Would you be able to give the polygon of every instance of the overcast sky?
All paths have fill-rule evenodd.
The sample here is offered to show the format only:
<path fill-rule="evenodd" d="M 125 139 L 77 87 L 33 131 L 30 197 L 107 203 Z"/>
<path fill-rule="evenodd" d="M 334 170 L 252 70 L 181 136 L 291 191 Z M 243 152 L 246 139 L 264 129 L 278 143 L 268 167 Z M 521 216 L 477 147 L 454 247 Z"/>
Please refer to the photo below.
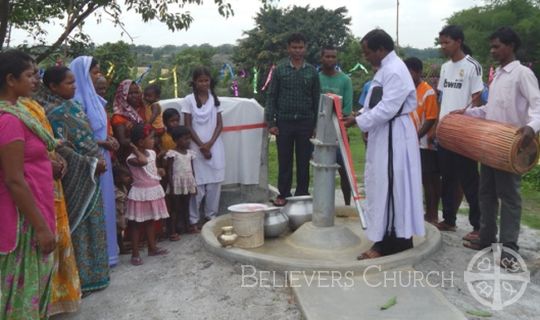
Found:
<path fill-rule="evenodd" d="M 168 30 L 165 25 L 158 22 L 143 23 L 136 13 L 124 13 L 123 18 L 127 30 L 134 39 L 134 44 L 144 44 L 156 47 L 168 44 L 180 45 L 186 43 L 190 45 L 208 43 L 212 45 L 218 45 L 228 43 L 234 44 L 236 40 L 243 37 L 243 32 L 254 27 L 254 18 L 260 7 L 260 0 L 229 0 L 235 12 L 234 16 L 227 19 L 220 16 L 213 0 L 206 0 L 202 6 L 191 5 L 186 7 L 195 19 L 189 30 L 172 33 Z M 399 41 L 402 46 L 408 45 L 419 48 L 434 47 L 434 40 L 445 23 L 444 19 L 448 18 L 452 13 L 478 5 L 482 5 L 485 1 L 479 0 L 399 0 L 400 4 L 399 29 Z M 351 30 L 355 36 L 360 37 L 375 27 L 379 27 L 385 30 L 395 38 L 396 32 L 396 0 L 281 0 L 276 3 L 281 7 L 295 5 L 316 7 L 323 6 L 329 9 L 334 9 L 341 6 L 346 6 L 352 19 Z M 92 38 L 95 43 L 115 42 L 119 40 L 130 41 L 127 36 L 121 34 L 122 30 L 113 26 L 107 19 L 100 24 L 96 24 L 96 17 L 91 16 L 85 24 L 84 29 Z M 12 44 L 19 44 L 26 39 L 31 43 L 24 32 L 15 29 L 12 34 Z M 47 27 L 49 31 L 49 41 L 53 41 L 60 33 L 61 29 L 56 23 Z"/>

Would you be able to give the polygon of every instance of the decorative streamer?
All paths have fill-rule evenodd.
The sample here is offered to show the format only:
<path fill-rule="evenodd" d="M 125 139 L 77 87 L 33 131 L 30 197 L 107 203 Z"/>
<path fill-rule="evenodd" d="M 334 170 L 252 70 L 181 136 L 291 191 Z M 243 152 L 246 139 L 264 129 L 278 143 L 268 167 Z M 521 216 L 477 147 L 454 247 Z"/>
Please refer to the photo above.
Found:
<path fill-rule="evenodd" d="M 109 62 L 108 62 L 110 66 L 109 67 L 106 74 L 106 78 L 110 79 L 111 78 L 113 73 L 114 73 L 115 65 L 113 63 Z"/>
<path fill-rule="evenodd" d="M 173 72 L 174 90 L 174 94 L 175 98 L 178 98 L 178 85 L 177 72 L 177 68 L 176 64 L 173 68 Z"/>
<path fill-rule="evenodd" d="M 264 85 L 261 90 L 264 91 L 265 91 L 268 86 L 269 85 L 272 78 L 272 77 L 275 67 L 274 63 L 271 67 L 268 75 Z"/>
<path fill-rule="evenodd" d="M 353 68 L 348 71 L 349 73 L 349 74 L 359 69 L 362 69 L 360 70 L 365 71 L 363 72 L 367 74 L 369 73 L 367 69 L 360 63 L 357 63 Z"/>
<path fill-rule="evenodd" d="M 160 77 L 155 79 L 149 80 L 149 82 L 147 83 L 151 84 L 156 82 L 157 81 L 165 81 L 169 79 L 167 76 L 167 78 L 163 77 Z"/>
<path fill-rule="evenodd" d="M 258 93 L 257 89 L 258 77 L 259 72 L 257 68 L 253 67 L 252 69 L 253 75 L 253 84 L 252 82 L 253 88 L 253 93 L 256 94 Z"/>
<path fill-rule="evenodd" d="M 491 64 L 489 71 L 488 82 L 488 86 L 493 81 L 495 74 L 495 72 L 493 67 Z"/>
<path fill-rule="evenodd" d="M 240 71 L 238 75 L 240 78 L 246 78 L 247 76 L 247 72 L 243 69 L 241 70 Z"/>
<path fill-rule="evenodd" d="M 143 78 L 151 71 L 152 67 L 152 66 L 150 63 L 148 66 L 147 64 L 147 69 L 139 76 L 137 80 L 135 80 L 136 85 L 141 83 Z"/>
<path fill-rule="evenodd" d="M 231 79 L 234 78 L 234 73 L 233 69 L 231 65 L 227 63 L 224 63 L 220 71 L 220 78 L 223 79 L 225 75 L 225 70 L 228 69 Z"/>
<path fill-rule="evenodd" d="M 232 86 L 235 98 L 236 97 L 240 96 L 239 95 L 238 84 L 238 82 L 235 78 L 232 82 Z"/>

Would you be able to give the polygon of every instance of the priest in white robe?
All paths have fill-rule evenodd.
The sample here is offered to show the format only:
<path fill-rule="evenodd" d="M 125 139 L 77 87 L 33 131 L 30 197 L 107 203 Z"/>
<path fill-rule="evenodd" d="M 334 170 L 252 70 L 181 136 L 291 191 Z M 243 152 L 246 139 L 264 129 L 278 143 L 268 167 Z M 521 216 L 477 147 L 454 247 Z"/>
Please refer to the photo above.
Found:
<path fill-rule="evenodd" d="M 394 41 L 384 30 L 376 29 L 369 32 L 361 41 L 364 58 L 378 70 L 375 75 L 366 99 L 366 105 L 361 114 L 345 119 L 345 125 L 349 127 L 355 125 L 368 134 L 365 173 L 365 183 L 367 203 L 366 211 L 367 225 L 367 236 L 374 244 L 371 249 L 363 253 L 358 259 L 374 258 L 403 251 L 413 247 L 412 235 L 423 236 L 425 231 L 423 218 L 424 214 L 422 202 L 421 166 L 417 133 L 408 114 L 417 108 L 415 85 L 406 66 L 394 51 Z M 388 167 L 390 158 L 393 165 Z"/>

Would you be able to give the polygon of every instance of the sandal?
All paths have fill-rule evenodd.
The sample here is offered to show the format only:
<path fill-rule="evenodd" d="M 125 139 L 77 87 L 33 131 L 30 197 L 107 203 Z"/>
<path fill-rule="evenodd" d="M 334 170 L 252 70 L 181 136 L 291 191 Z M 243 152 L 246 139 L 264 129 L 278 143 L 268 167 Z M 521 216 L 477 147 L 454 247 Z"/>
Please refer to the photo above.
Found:
<path fill-rule="evenodd" d="M 135 266 L 139 266 L 143 264 L 143 261 L 141 257 L 140 256 L 138 257 L 131 257 L 131 261 L 130 259 L 132 265 Z"/>
<path fill-rule="evenodd" d="M 156 248 L 156 250 L 154 251 L 150 251 L 148 252 L 148 256 L 153 256 L 166 255 L 170 252 L 166 249 L 162 248 Z"/>
<path fill-rule="evenodd" d="M 169 241 L 176 242 L 174 241 L 179 241 L 181 238 L 179 234 L 177 233 L 173 233 L 175 234 L 171 234 L 169 237 Z"/>
<path fill-rule="evenodd" d="M 371 249 L 369 249 L 369 250 L 363 253 L 359 256 L 358 255 L 357 260 L 364 260 L 378 258 L 383 256 L 381 253 L 375 250 Z"/>
<path fill-rule="evenodd" d="M 271 201 L 273 202 L 272 203 L 276 206 L 281 207 L 281 206 L 285 206 L 287 202 L 287 200 L 283 198 L 278 197 Z"/>
<path fill-rule="evenodd" d="M 472 241 L 478 240 L 480 239 L 480 235 L 479 231 L 472 231 L 463 237 L 462 240 L 469 241 L 469 242 Z"/>
<path fill-rule="evenodd" d="M 456 231 L 456 227 L 455 225 L 451 225 L 447 223 L 444 221 L 443 221 L 436 224 L 434 225 L 441 231 L 450 231 L 454 232 Z"/>
<path fill-rule="evenodd" d="M 188 233 L 191 234 L 196 234 L 201 232 L 200 228 L 195 224 L 188 226 Z"/>
<path fill-rule="evenodd" d="M 484 249 L 490 246 L 491 245 L 485 245 L 480 243 L 479 240 L 470 240 L 472 241 L 467 241 L 463 242 L 463 246 L 470 249 L 479 251 Z"/>

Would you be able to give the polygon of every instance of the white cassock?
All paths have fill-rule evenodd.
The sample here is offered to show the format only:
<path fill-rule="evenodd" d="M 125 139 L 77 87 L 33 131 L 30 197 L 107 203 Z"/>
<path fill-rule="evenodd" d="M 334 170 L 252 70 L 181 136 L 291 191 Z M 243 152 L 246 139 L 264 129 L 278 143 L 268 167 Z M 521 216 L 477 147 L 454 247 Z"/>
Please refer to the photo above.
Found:
<path fill-rule="evenodd" d="M 409 238 L 415 235 L 424 236 L 424 226 L 422 196 L 421 167 L 417 132 L 408 114 L 417 108 L 416 93 L 414 84 L 410 74 L 404 62 L 392 51 L 382 60 L 380 69 L 375 75 L 366 98 L 366 106 L 370 101 L 372 92 L 375 87 L 383 87 L 382 100 L 371 109 L 367 105 L 364 112 L 355 119 L 361 131 L 368 132 L 368 142 L 365 171 L 365 181 L 367 204 L 366 216 L 368 225 L 367 235 L 372 242 L 381 241 L 386 231 L 387 211 L 388 179 L 388 144 L 389 122 L 398 112 L 403 104 L 401 113 L 405 116 L 400 116 L 393 120 L 393 159 L 394 181 L 395 228 L 397 237 L 404 238 Z"/>

